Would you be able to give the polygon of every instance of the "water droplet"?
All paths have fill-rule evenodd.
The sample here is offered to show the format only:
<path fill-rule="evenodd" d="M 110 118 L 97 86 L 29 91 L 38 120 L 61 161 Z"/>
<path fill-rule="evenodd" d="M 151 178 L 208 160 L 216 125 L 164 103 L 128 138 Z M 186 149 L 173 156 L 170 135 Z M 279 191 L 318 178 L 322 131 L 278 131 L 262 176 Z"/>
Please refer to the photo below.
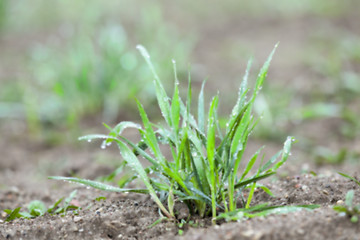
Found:
<path fill-rule="evenodd" d="M 175 64 L 177 62 L 173 59 L 172 58 L 172 63 Z"/>
<path fill-rule="evenodd" d="M 89 139 L 86 141 L 90 142 L 93 140 Z"/>
<path fill-rule="evenodd" d="M 107 145 L 106 141 L 107 140 L 103 141 L 101 145 L 101 149 L 105 149 Z"/>

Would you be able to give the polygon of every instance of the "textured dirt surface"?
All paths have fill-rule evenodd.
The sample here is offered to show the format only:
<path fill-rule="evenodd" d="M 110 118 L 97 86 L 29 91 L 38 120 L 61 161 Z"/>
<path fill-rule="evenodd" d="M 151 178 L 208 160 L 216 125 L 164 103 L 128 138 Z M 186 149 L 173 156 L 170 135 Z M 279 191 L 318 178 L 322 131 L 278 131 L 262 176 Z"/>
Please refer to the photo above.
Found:
<path fill-rule="evenodd" d="M 261 190 L 257 192 L 253 204 L 268 202 L 275 205 L 320 204 L 321 207 L 313 211 L 304 210 L 282 215 L 272 215 L 265 218 L 257 218 L 213 226 L 210 223 L 210 219 L 193 219 L 193 224 L 180 228 L 175 222 L 163 221 L 153 227 L 149 228 L 159 217 L 158 209 L 148 196 L 133 194 L 112 194 L 91 190 L 81 187 L 71 187 L 67 185 L 52 190 L 52 195 L 34 194 L 25 191 L 21 192 L 17 189 L 12 189 L 0 192 L 1 208 L 13 208 L 34 198 L 40 199 L 49 204 L 57 199 L 57 195 L 68 193 L 74 189 L 79 189 L 76 199 L 83 208 L 78 214 L 69 213 L 64 217 L 48 215 L 30 220 L 18 219 L 8 223 L 3 221 L 0 226 L 0 238 L 7 239 L 154 239 L 169 239 L 175 236 L 181 239 L 356 239 L 360 231 L 360 225 L 351 223 L 347 216 L 341 216 L 332 210 L 331 206 L 344 200 L 344 196 L 348 190 L 354 189 L 359 190 L 355 184 L 337 175 L 323 176 L 315 176 L 307 174 L 301 174 L 292 177 L 276 178 L 266 184 L 274 193 L 275 197 L 270 196 Z M 356 191 L 355 201 L 360 201 L 360 191 Z M 93 200 L 100 196 L 106 196 L 106 200 L 97 201 Z M 184 236 L 179 236 L 179 230 L 185 231 Z"/>

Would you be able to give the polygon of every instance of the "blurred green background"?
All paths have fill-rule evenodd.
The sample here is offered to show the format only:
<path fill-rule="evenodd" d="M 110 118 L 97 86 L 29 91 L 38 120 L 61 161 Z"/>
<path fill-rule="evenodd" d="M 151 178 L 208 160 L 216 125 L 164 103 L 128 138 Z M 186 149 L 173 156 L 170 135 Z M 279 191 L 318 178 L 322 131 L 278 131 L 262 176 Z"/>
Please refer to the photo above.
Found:
<path fill-rule="evenodd" d="M 182 86 L 186 89 L 187 75 L 191 71 L 195 92 L 199 88 L 202 80 L 207 78 L 207 98 L 220 91 L 222 117 L 227 115 L 236 98 L 237 91 L 248 59 L 253 56 L 255 65 L 252 71 L 253 79 L 268 54 L 276 43 L 280 44 L 271 66 L 266 85 L 256 104 L 256 113 L 263 118 L 254 136 L 261 142 L 281 143 L 286 135 L 294 135 L 300 140 L 299 148 L 310 155 L 318 163 L 340 163 L 346 160 L 358 159 L 360 151 L 360 106 L 360 4 L 359 0 L 339 1 L 332 0 L 276 1 L 236 1 L 232 0 L 220 1 L 143 1 L 56 0 L 0 0 L 0 124 L 5 136 L 14 132 L 54 144 L 72 141 L 86 129 L 100 126 L 102 122 L 114 124 L 122 120 L 138 118 L 134 98 L 139 98 L 154 118 L 158 118 L 159 112 L 156 108 L 151 74 L 135 48 L 138 43 L 144 45 L 150 53 L 156 68 L 166 87 L 171 91 L 173 76 L 171 60 L 176 59 Z"/>

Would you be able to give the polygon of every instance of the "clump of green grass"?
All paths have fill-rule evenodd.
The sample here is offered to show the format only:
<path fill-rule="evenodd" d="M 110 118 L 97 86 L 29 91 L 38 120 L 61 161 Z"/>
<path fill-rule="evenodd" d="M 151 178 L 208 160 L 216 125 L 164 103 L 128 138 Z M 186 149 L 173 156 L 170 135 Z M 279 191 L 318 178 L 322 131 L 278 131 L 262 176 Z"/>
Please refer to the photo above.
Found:
<path fill-rule="evenodd" d="M 263 85 L 276 46 L 261 69 L 252 92 L 248 89 L 248 77 L 251 65 L 249 61 L 245 75 L 239 89 L 237 101 L 226 123 L 226 128 L 224 132 L 220 129 L 217 111 L 220 96 L 216 95 L 211 100 L 208 111 L 205 111 L 204 96 L 204 83 L 198 97 L 197 116 L 190 112 L 193 100 L 190 75 L 186 101 L 182 100 L 179 93 L 179 83 L 176 72 L 176 64 L 173 60 L 175 82 L 173 95 L 171 98 L 167 95 L 150 59 L 149 54 L 143 46 L 137 46 L 149 66 L 154 76 L 157 99 L 164 121 L 163 125 L 151 123 L 141 103 L 136 100 L 142 121 L 142 125 L 132 122 L 122 122 L 113 128 L 107 126 L 110 130 L 109 135 L 90 135 L 79 138 L 83 140 L 103 139 L 102 149 L 114 142 L 119 147 L 123 160 L 136 173 L 134 178 L 140 178 L 145 185 L 146 189 L 128 189 L 115 187 L 98 182 L 79 178 L 59 177 L 49 177 L 53 179 L 70 181 L 109 191 L 122 192 L 133 192 L 149 194 L 167 218 L 173 219 L 177 216 L 173 209 L 176 202 L 184 202 L 187 206 L 191 215 L 197 214 L 202 217 L 212 216 L 213 222 L 221 218 L 232 220 L 248 217 L 273 213 L 274 206 L 270 207 L 266 204 L 255 207 L 250 206 L 256 188 L 260 187 L 270 194 L 270 190 L 256 182 L 274 175 L 281 166 L 287 161 L 294 138 L 289 136 L 284 144 L 284 148 L 266 162 L 262 156 L 258 168 L 254 167 L 262 148 L 255 152 L 251 158 L 247 160 L 244 169 L 241 165 L 249 137 L 258 122 L 251 113 L 256 98 Z M 136 128 L 139 132 L 142 139 L 136 144 L 125 137 L 121 133 L 127 128 Z M 166 158 L 160 147 L 166 145 L 171 153 L 171 159 Z M 140 161 L 139 156 L 150 163 L 150 167 L 144 168 Z M 302 206 L 288 208 L 284 207 L 281 212 L 292 211 Z M 244 191 L 248 192 L 248 198 L 244 198 Z M 241 209 L 238 203 L 238 199 L 242 200 Z"/>
<path fill-rule="evenodd" d="M 353 201 L 354 195 L 354 190 L 351 190 L 347 192 L 345 199 L 345 204 L 343 205 L 338 204 L 338 205 L 333 206 L 333 209 L 338 212 L 342 214 L 344 214 L 349 217 L 351 222 L 356 223 L 358 222 L 360 214 L 360 204 L 355 205 Z M 339 172 L 340 175 L 349 179 L 352 181 L 354 181 L 360 188 L 360 182 L 356 179 L 355 178 L 343 173 L 341 173 Z"/>

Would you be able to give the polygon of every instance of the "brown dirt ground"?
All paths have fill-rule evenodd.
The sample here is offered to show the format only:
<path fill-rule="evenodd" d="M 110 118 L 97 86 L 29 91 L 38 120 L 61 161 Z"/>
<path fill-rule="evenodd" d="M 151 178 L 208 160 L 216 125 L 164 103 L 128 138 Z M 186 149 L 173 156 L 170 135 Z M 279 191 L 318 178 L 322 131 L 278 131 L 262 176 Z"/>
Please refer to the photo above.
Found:
<path fill-rule="evenodd" d="M 164 221 L 151 228 L 147 227 L 159 218 L 158 209 L 148 196 L 133 194 L 117 194 L 85 189 L 76 185 L 61 183 L 45 178 L 50 175 L 67 175 L 74 173 L 82 177 L 91 179 L 111 172 L 118 157 L 116 149 L 104 152 L 94 143 L 90 144 L 84 143 L 72 145 L 49 146 L 40 140 L 27 136 L 26 126 L 20 121 L 1 121 L 0 126 L 1 133 L 0 148 L 0 210 L 20 206 L 25 207 L 31 201 L 37 199 L 44 201 L 48 206 L 61 197 L 68 196 L 73 189 L 79 189 L 76 199 L 83 208 L 77 216 L 69 212 L 65 217 L 48 215 L 30 220 L 18 219 L 9 223 L 4 221 L 6 215 L 0 212 L 0 239 L 189 239 L 250 239 L 254 240 L 277 239 L 360 239 L 360 223 L 352 224 L 348 218 L 335 213 L 330 207 L 344 198 L 348 190 L 355 189 L 355 201 L 360 203 L 360 190 L 355 184 L 337 175 L 335 171 L 343 171 L 359 177 L 360 167 L 359 162 L 346 162 L 341 165 L 316 166 L 313 159 L 299 147 L 294 148 L 292 156 L 276 177 L 264 182 L 275 194 L 273 198 L 258 190 L 254 203 L 269 202 L 280 205 L 305 204 L 321 204 L 320 208 L 310 212 L 305 210 L 289 214 L 271 216 L 211 226 L 210 219 L 192 219 L 197 224 L 183 227 L 184 234 L 179 237 L 179 228 L 176 223 Z M 281 44 L 272 64 L 268 82 L 295 89 L 300 98 L 306 96 L 306 92 L 327 79 L 317 79 L 317 75 L 309 67 L 298 61 L 302 51 L 320 29 L 322 34 L 330 38 L 343 33 L 359 34 L 359 16 L 352 13 L 345 15 L 332 17 L 296 15 L 285 20 L 280 16 L 272 15 L 261 18 L 248 16 L 240 17 L 235 14 L 230 16 L 220 15 L 216 18 L 202 15 L 203 20 L 195 17 L 184 17 L 184 13 L 172 14 L 170 10 L 165 16 L 185 31 L 197 31 L 200 39 L 194 51 L 194 63 L 200 62 L 198 78 L 210 76 L 209 89 L 223 91 L 226 102 L 234 99 L 231 94 L 239 74 L 245 67 L 243 63 L 239 72 L 239 56 L 233 55 L 242 52 L 253 53 L 258 62 L 262 62 L 275 43 L 280 40 Z M 288 134 L 304 136 L 313 140 L 314 144 L 333 147 L 337 149 L 344 146 L 359 152 L 359 137 L 351 141 L 333 136 L 334 128 L 338 127 L 338 121 L 331 119 L 292 124 Z M 254 140 L 249 145 L 249 153 L 266 143 L 267 157 L 281 148 L 281 144 Z M 8 76 L 12 74 L 8 69 L 21 72 L 17 67 L 0 57 L 0 76 Z M 19 47 L 11 36 L 3 40 L 1 48 L 6 50 L 10 56 Z M 93 199 L 103 195 L 108 199 L 98 202 Z M 232 52 L 230 46 L 240 45 L 238 52 Z M 316 172 L 317 176 L 309 175 L 309 170 Z M 26 37 L 19 44 L 24 48 Z M 11 58 L 11 63 L 19 61 L 15 58 Z M 205 21 L 198 26 L 192 23 Z"/>

